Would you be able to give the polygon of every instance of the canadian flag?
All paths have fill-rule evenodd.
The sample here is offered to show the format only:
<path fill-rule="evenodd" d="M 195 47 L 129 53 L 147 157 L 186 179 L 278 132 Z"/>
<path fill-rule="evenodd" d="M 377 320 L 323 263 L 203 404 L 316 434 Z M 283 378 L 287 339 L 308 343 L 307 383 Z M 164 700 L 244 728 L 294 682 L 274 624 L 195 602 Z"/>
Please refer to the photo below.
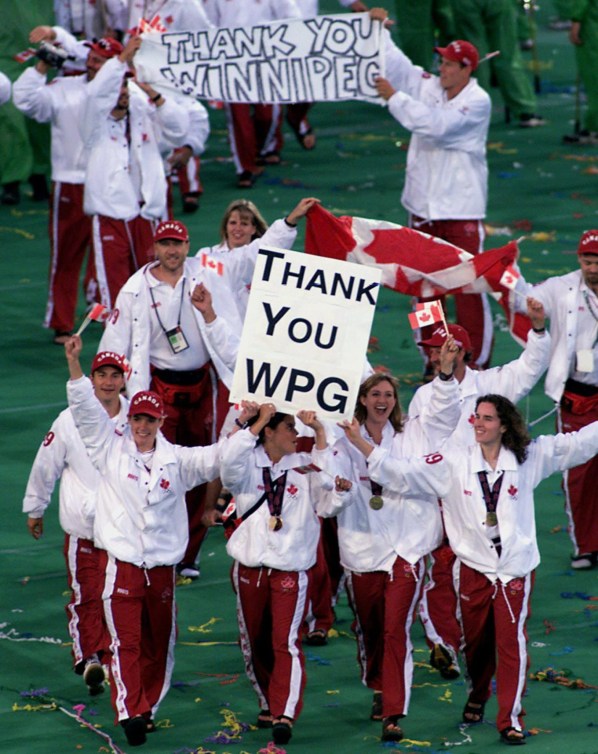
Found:
<path fill-rule="evenodd" d="M 223 263 L 219 261 L 215 261 L 211 256 L 205 253 L 202 253 L 201 258 L 201 262 L 202 266 L 212 270 L 216 272 L 221 277 L 224 273 L 224 267 Z"/>
<path fill-rule="evenodd" d="M 107 307 L 99 303 L 96 303 L 87 314 L 88 318 L 93 321 L 105 322 L 108 318 L 110 316 L 110 312 Z"/>
<path fill-rule="evenodd" d="M 419 231 L 385 221 L 346 216 L 336 217 L 319 205 L 314 205 L 307 214 L 305 253 L 377 267 L 382 271 L 382 284 L 390 289 L 419 298 L 432 298 L 451 293 L 495 293 L 506 314 L 512 334 L 520 342 L 524 342 L 530 325 L 526 317 L 515 314 L 511 301 L 510 290 L 500 282 L 506 269 L 515 270 L 518 248 L 514 240 L 504 246 L 489 250 L 475 256 L 443 240 Z"/>
<path fill-rule="evenodd" d="M 424 302 L 416 304 L 415 311 L 408 314 L 409 321 L 412 329 L 417 330 L 422 327 L 428 326 L 436 323 L 445 321 L 440 300 L 431 302 Z"/>
<path fill-rule="evenodd" d="M 518 270 L 511 266 L 507 267 L 504 272 L 500 279 L 499 284 L 511 290 L 514 290 L 521 275 Z"/>
<path fill-rule="evenodd" d="M 138 28 L 138 33 L 158 32 L 163 33 L 167 31 L 167 27 L 162 24 L 160 16 L 156 15 L 148 21 L 147 19 L 141 17 Z"/>
<path fill-rule="evenodd" d="M 17 53 L 12 58 L 19 63 L 23 63 L 35 56 L 36 52 L 36 48 L 27 48 L 27 49 Z"/>

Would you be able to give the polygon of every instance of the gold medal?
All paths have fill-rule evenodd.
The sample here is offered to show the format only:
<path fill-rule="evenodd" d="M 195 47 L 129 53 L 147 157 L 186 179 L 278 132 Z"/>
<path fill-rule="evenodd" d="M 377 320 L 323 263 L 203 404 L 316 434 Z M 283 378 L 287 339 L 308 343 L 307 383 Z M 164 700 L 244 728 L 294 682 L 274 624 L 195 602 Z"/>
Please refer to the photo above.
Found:
<path fill-rule="evenodd" d="M 271 516 L 269 520 L 269 527 L 271 531 L 279 531 L 283 527 L 283 523 L 282 519 L 278 516 Z"/>
<path fill-rule="evenodd" d="M 369 503 L 370 507 L 374 510 L 379 510 L 383 507 L 384 503 L 382 496 L 378 495 L 374 495 L 370 498 Z"/>
<path fill-rule="evenodd" d="M 498 522 L 497 516 L 496 512 L 492 511 L 488 511 L 486 517 L 486 526 L 491 527 L 497 526 Z"/>

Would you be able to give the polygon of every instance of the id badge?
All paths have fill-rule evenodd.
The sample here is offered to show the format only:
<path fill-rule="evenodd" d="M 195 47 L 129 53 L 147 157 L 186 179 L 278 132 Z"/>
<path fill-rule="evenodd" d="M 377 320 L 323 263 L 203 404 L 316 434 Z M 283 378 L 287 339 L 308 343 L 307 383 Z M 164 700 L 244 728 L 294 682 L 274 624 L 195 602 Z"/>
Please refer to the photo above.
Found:
<path fill-rule="evenodd" d="M 590 373 L 594 371 L 594 360 L 593 351 L 590 349 L 579 349 L 576 354 L 576 368 L 578 372 Z"/>
<path fill-rule="evenodd" d="M 175 355 L 189 348 L 189 345 L 180 326 L 177 326 L 165 332 L 172 351 Z"/>

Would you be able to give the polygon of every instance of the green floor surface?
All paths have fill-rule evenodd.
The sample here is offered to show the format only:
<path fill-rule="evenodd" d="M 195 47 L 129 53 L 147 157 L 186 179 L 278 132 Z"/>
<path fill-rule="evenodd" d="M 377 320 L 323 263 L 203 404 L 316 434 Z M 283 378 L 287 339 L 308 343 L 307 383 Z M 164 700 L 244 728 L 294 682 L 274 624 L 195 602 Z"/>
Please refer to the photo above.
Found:
<path fill-rule="evenodd" d="M 56 501 L 48 512 L 43 540 L 35 543 L 28 534 L 20 507 L 30 465 L 42 436 L 65 403 L 66 367 L 61 349 L 51 343 L 51 333 L 41 328 L 45 305 L 48 257 L 46 209 L 26 198 L 15 209 L 0 207 L 0 344 L 0 420 L 2 444 L 0 526 L 0 750 L 9 754 L 64 754 L 129 751 L 122 730 L 114 726 L 108 695 L 91 700 L 71 671 L 64 610 L 66 584 Z M 539 55 L 542 86 L 538 109 L 549 121 L 544 128 L 527 131 L 506 124 L 497 94 L 489 140 L 490 188 L 487 249 L 523 235 L 520 266 L 531 281 L 571 270 L 576 264 L 575 246 L 583 229 L 598 226 L 598 149 L 564 147 L 560 138 L 572 130 L 575 112 L 573 55 L 564 32 L 547 31 L 548 9 L 539 9 Z M 538 572 L 529 629 L 531 673 L 553 668 L 570 681 L 580 679 L 577 689 L 553 681 L 530 680 L 525 704 L 533 736 L 527 743 L 536 754 L 598 754 L 597 571 L 573 574 L 569 569 L 570 548 L 559 478 L 553 477 L 537 490 L 537 522 L 542 558 Z M 238 647 L 234 603 L 228 575 L 230 565 L 220 532 L 212 531 L 202 550 L 201 580 L 178 589 L 179 635 L 173 686 L 158 714 L 158 729 L 143 749 L 150 754 L 205 752 L 252 754 L 268 750 L 268 732 L 247 730 L 225 744 L 213 742 L 220 731 L 256 720 L 257 705 L 245 676 Z M 430 754 L 456 747 L 465 754 L 481 754 L 502 750 L 493 724 L 494 700 L 486 708 L 489 723 L 460 731 L 459 723 L 466 694 L 463 681 L 443 682 L 430 667 L 420 625 L 413 627 L 415 671 L 410 713 L 403 725 L 408 738 L 399 745 L 381 745 L 379 725 L 369 721 L 370 692 L 359 684 L 350 612 L 343 596 L 337 610 L 336 636 L 316 651 L 306 649 L 308 680 L 304 709 L 287 750 L 299 754 L 364 754 L 381 751 L 421 751 Z M 289 133 L 281 166 L 267 170 L 249 194 L 270 221 L 287 213 L 302 196 L 314 195 L 334 212 L 406 222 L 400 203 L 407 136 L 382 108 L 356 103 L 315 106 L 311 115 L 319 139 L 315 152 L 304 152 Z M 241 194 L 235 188 L 222 111 L 211 111 L 213 134 L 201 168 L 205 191 L 198 214 L 186 218 L 195 248 L 216 242 L 218 222 L 227 203 Z M 399 374 L 405 406 L 421 375 L 421 365 L 407 322 L 408 299 L 384 290 L 372 329 L 378 343 L 369 358 Z M 516 357 L 520 350 L 506 332 L 499 308 L 494 307 L 496 327 L 495 365 Z M 522 407 L 533 421 L 552 408 L 538 387 Z M 95 324 L 85 333 L 85 363 L 95 351 L 101 328 Z M 554 416 L 535 425 L 534 432 L 552 432 Z M 85 726 L 73 718 L 82 704 Z M 338 7 L 330 0 L 321 5 L 328 12 Z"/>

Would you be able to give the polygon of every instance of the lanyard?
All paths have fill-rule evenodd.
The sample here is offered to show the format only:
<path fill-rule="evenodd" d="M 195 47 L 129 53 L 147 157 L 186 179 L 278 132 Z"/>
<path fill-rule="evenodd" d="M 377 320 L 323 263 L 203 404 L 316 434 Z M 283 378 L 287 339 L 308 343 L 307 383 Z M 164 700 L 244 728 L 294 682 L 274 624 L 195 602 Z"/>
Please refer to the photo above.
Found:
<path fill-rule="evenodd" d="M 486 471 L 479 471 L 478 476 L 482 490 L 487 512 L 491 513 L 495 513 L 497 507 L 498 499 L 504 477 L 504 473 L 500 475 L 493 485 L 491 491 L 489 484 Z"/>
<path fill-rule="evenodd" d="M 275 481 L 272 480 L 269 468 L 263 467 L 263 482 L 269 510 L 271 516 L 280 517 L 281 513 L 285 486 L 286 484 L 287 470 Z"/>
<path fill-rule="evenodd" d="M 154 296 L 152 287 L 148 281 L 148 286 L 152 303 L 152 307 L 156 315 L 159 324 L 164 334 L 168 337 L 168 332 L 164 326 L 159 314 L 157 305 Z M 186 278 L 183 277 L 183 281 L 181 287 L 181 296 L 178 315 L 177 326 L 180 328 L 183 300 L 184 302 L 184 294 Z"/>

